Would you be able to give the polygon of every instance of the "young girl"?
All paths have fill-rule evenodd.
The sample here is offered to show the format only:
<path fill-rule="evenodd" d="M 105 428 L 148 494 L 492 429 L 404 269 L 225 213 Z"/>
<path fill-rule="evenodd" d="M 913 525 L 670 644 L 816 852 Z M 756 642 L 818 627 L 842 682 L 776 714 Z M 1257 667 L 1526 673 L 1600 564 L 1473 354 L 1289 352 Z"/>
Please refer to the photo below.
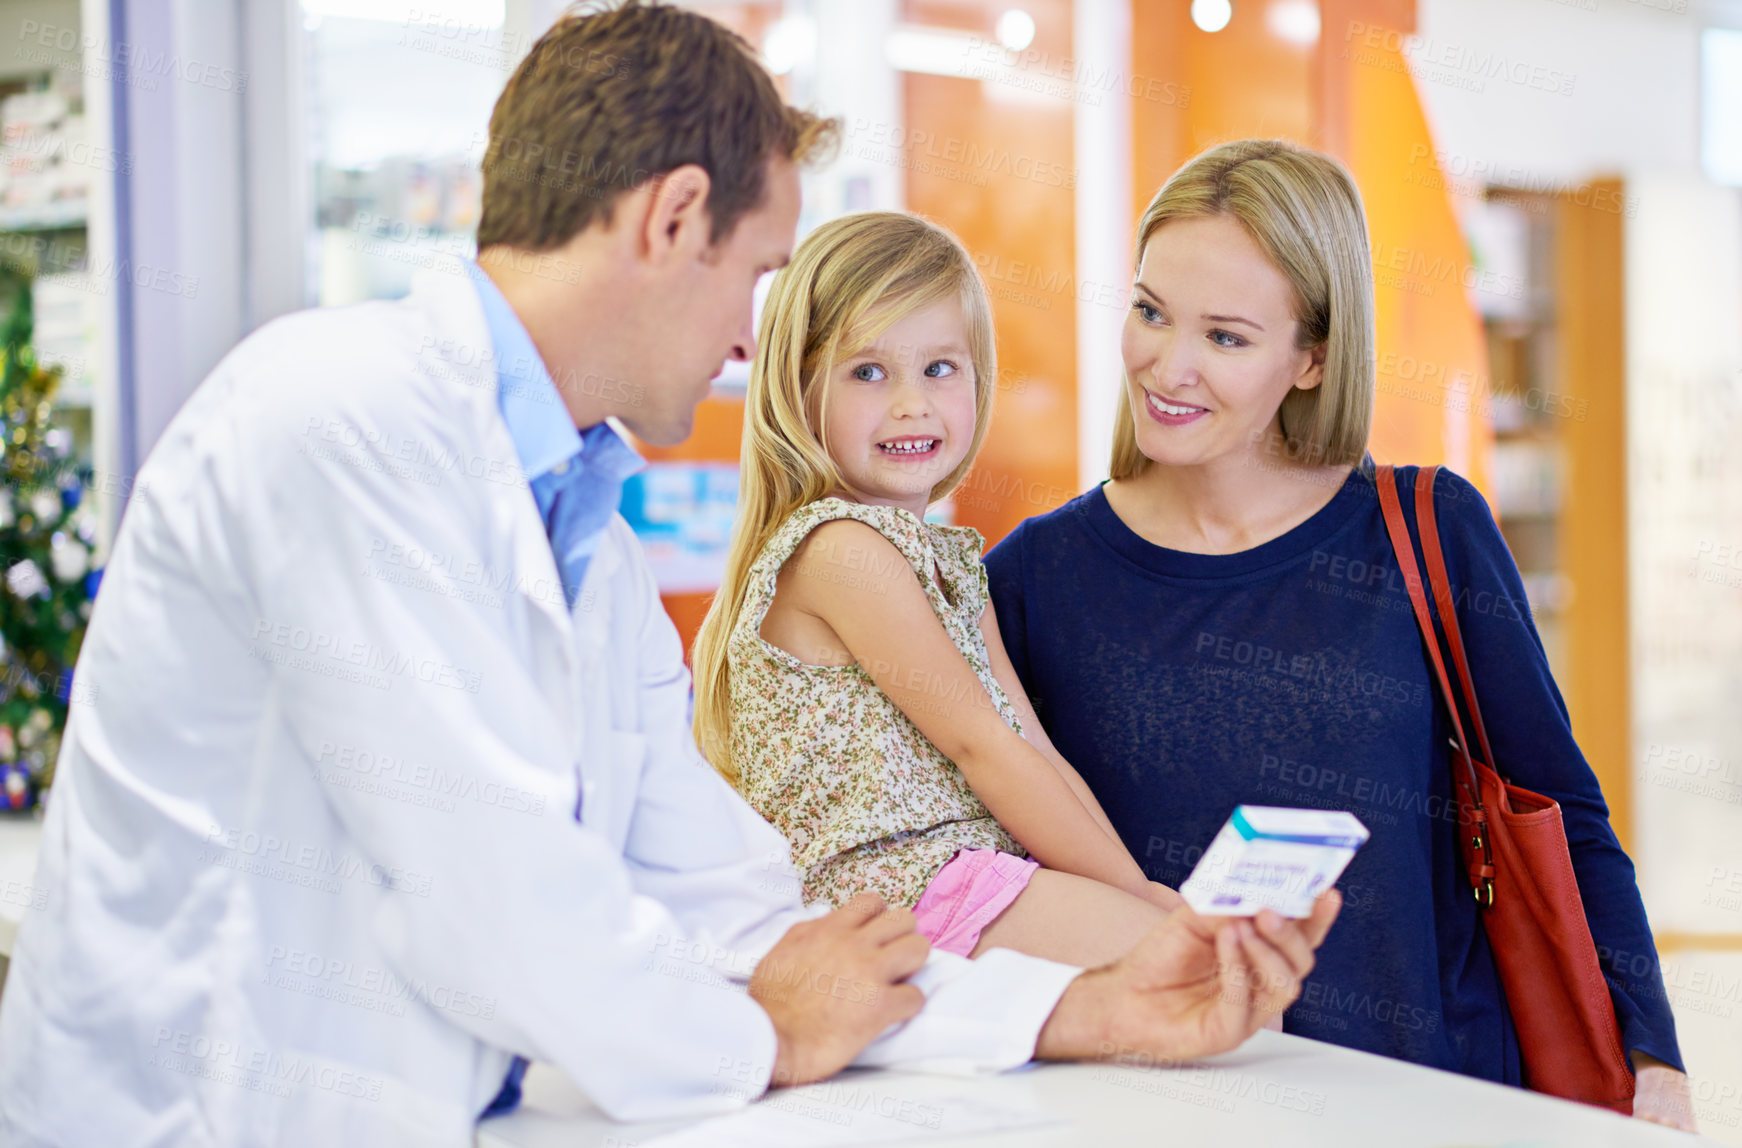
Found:
<path fill-rule="evenodd" d="M 867 890 L 915 911 L 920 929 L 937 947 L 969 956 L 998 945 L 1084 966 L 1115 959 L 1180 900 L 1175 891 L 1148 881 L 1088 789 L 1047 740 L 1006 656 L 988 596 L 978 531 L 924 522 L 927 507 L 952 491 L 970 468 L 987 428 L 996 371 L 989 300 L 967 253 L 953 236 L 924 220 L 900 213 L 864 213 L 826 223 L 805 239 L 769 294 L 747 396 L 739 512 L 723 582 L 700 631 L 695 650 L 696 736 L 707 757 L 791 843 L 807 900 L 840 904 Z"/>

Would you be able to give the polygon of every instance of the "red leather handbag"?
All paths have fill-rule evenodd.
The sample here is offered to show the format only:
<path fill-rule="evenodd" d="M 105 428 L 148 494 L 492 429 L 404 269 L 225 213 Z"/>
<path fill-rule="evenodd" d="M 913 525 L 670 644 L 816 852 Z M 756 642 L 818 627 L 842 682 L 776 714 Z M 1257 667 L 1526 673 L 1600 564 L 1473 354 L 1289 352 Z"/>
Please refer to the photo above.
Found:
<path fill-rule="evenodd" d="M 1415 488 L 1416 518 L 1434 604 L 1480 751 L 1479 760 L 1471 752 L 1422 583 L 1392 466 L 1379 466 L 1375 474 L 1382 510 L 1426 649 L 1455 732 L 1453 781 L 1459 809 L 1459 846 L 1519 1040 L 1525 1083 L 1532 1090 L 1631 1114 L 1635 1080 L 1622 1047 L 1619 1027 L 1582 905 L 1558 802 L 1506 781 L 1496 771 L 1465 652 L 1439 538 L 1432 491 L 1438 467 L 1421 468 Z"/>

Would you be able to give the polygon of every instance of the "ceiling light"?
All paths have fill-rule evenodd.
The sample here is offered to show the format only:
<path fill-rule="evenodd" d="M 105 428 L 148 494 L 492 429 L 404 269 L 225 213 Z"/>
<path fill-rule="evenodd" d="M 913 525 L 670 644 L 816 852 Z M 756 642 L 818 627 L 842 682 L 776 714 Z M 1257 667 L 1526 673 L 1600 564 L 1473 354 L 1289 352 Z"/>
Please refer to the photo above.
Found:
<path fill-rule="evenodd" d="M 890 65 L 898 71 L 962 77 L 972 77 L 989 65 L 985 61 L 985 51 L 989 48 L 979 36 L 961 30 L 933 28 L 915 25 L 898 25 L 889 35 L 886 44 L 886 57 Z"/>
<path fill-rule="evenodd" d="M 1020 9 L 1010 9 L 1003 13 L 997 21 L 996 30 L 997 37 L 1002 46 L 1011 51 L 1020 51 L 1028 47 L 1033 41 L 1036 31 L 1036 26 L 1032 17 L 1026 12 Z"/>
<path fill-rule="evenodd" d="M 1277 0 L 1267 11 L 1266 22 L 1270 31 L 1279 38 L 1304 47 L 1309 47 L 1317 43 L 1321 28 L 1320 12 L 1316 0 Z"/>
<path fill-rule="evenodd" d="M 814 60 L 817 36 L 815 23 L 808 18 L 800 16 L 788 16 L 775 21 L 765 33 L 763 43 L 763 56 L 768 69 L 776 75 L 787 75 L 796 67 L 808 64 Z"/>
<path fill-rule="evenodd" d="M 1213 33 L 1222 30 L 1230 22 L 1232 14 L 1232 5 L 1230 0 L 1193 0 L 1191 8 L 1191 17 L 1196 26 L 1203 31 Z"/>
<path fill-rule="evenodd" d="M 433 24 L 452 27 L 496 29 L 503 26 L 505 19 L 505 0 L 432 0 L 409 9 L 399 0 L 302 0 L 301 5 L 306 21 L 308 17 L 338 17 L 381 21 L 414 26 Z"/>

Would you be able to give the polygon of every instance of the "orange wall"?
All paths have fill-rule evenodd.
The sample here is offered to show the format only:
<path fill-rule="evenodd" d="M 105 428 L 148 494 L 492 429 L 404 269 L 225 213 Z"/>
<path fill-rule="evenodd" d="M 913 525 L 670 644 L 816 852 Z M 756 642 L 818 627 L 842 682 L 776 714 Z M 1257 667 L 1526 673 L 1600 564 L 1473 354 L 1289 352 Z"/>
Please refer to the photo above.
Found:
<path fill-rule="evenodd" d="M 1339 62 L 1349 88 L 1346 161 L 1364 194 L 1375 270 L 1379 365 L 1372 451 L 1381 462 L 1446 463 L 1469 478 L 1491 497 L 1492 431 L 1487 416 L 1487 351 L 1480 317 L 1468 301 L 1464 283 L 1472 280 L 1470 256 L 1442 180 L 1434 178 L 1432 138 L 1401 52 L 1389 45 L 1396 37 L 1345 28 L 1329 40 L 1351 58 Z"/>
<path fill-rule="evenodd" d="M 998 340 L 999 380 L 991 429 L 973 471 L 955 497 L 957 522 L 978 528 L 993 545 L 1024 519 L 1062 504 L 1078 493 L 1076 467 L 1075 192 L 1073 110 L 1068 98 L 1019 92 L 996 81 L 913 74 L 905 76 L 908 208 L 953 230 L 975 256 L 992 297 Z M 1019 72 L 1021 81 L 1062 87 L 1071 55 L 1070 0 L 1026 0 L 1022 7 L 1036 20 L 1037 34 L 1027 53 L 1036 61 Z M 1005 3 L 907 0 L 902 18 L 915 24 L 967 30 L 990 44 Z"/>
<path fill-rule="evenodd" d="M 674 447 L 654 447 L 637 441 L 636 448 L 649 462 L 674 461 L 738 462 L 743 423 L 743 401 L 735 399 L 709 398 L 698 408 L 695 426 L 691 438 Z M 707 610 L 711 594 L 662 594 L 662 603 L 674 622 L 683 640 L 686 656 Z"/>

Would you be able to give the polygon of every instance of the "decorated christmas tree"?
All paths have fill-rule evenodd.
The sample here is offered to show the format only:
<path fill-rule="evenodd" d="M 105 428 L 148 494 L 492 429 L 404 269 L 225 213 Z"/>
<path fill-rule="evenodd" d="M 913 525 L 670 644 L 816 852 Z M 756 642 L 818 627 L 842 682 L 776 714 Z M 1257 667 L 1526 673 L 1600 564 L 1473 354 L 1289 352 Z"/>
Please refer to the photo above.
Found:
<path fill-rule="evenodd" d="M 49 782 L 70 705 L 85 700 L 73 686 L 72 671 L 89 616 L 96 578 L 90 564 L 97 525 L 82 499 L 86 479 L 73 457 L 71 432 L 55 423 L 52 399 L 61 371 L 38 366 L 31 345 L 33 322 L 29 286 L 21 283 L 0 334 L 0 808 L 21 809 L 34 805 Z"/>

